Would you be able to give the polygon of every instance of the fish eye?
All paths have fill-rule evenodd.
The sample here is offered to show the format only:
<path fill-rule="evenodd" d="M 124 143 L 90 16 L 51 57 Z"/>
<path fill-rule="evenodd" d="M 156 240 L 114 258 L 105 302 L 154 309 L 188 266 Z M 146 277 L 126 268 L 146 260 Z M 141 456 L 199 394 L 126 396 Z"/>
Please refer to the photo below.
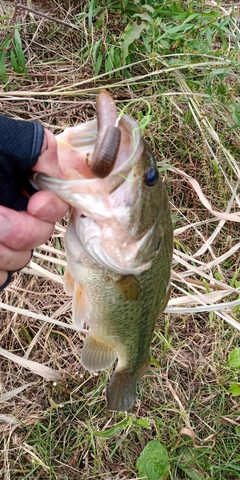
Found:
<path fill-rule="evenodd" d="M 145 174 L 145 184 L 150 187 L 155 185 L 157 182 L 159 177 L 159 173 L 156 167 L 154 166 L 150 166 L 147 170 Z"/>

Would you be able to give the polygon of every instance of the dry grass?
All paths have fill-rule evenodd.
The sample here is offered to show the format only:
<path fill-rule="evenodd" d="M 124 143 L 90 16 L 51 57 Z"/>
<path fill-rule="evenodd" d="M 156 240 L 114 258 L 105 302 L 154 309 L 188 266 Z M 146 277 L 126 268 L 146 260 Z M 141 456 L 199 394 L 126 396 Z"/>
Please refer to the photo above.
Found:
<path fill-rule="evenodd" d="M 101 85 L 112 86 L 112 92 L 121 110 L 132 99 L 146 99 L 151 103 L 152 117 L 144 132 L 161 166 L 165 162 L 172 166 L 164 173 L 173 209 L 176 231 L 171 297 L 168 313 L 159 319 L 152 345 L 152 369 L 141 382 L 136 407 L 128 414 L 114 414 L 106 410 L 105 389 L 110 373 L 105 372 L 98 375 L 90 374 L 81 367 L 79 355 L 84 335 L 60 324 L 53 325 L 34 318 L 32 313 L 71 325 L 71 299 L 64 294 L 59 276 L 64 265 L 63 232 L 66 226 L 65 220 L 48 243 L 37 251 L 33 261 L 44 269 L 41 273 L 31 262 L 32 276 L 27 270 L 14 276 L 14 281 L 1 295 L 1 302 L 18 310 L 8 311 L 3 307 L 1 314 L 1 348 L 40 363 L 62 373 L 64 381 L 56 385 L 45 380 L 1 356 L 1 395 L 9 394 L 9 399 L 0 403 L 1 442 L 0 461 L 0 476 L 5 479 L 84 479 L 119 480 L 137 479 L 135 461 L 149 439 L 158 438 L 168 449 L 171 467 L 170 479 L 239 479 L 239 401 L 228 393 L 229 384 L 237 379 L 237 374 L 226 365 L 228 354 L 239 342 L 239 306 L 230 303 L 227 309 L 216 306 L 215 312 L 207 312 L 208 306 L 239 300 L 239 244 L 239 179 L 239 131 L 235 129 L 228 105 L 215 97 L 206 101 L 206 92 L 188 92 L 179 69 L 171 70 L 159 56 L 159 64 L 165 71 L 159 76 L 156 64 L 150 72 L 148 62 L 133 67 L 133 83 L 122 76 L 117 82 L 111 73 L 94 79 L 90 50 L 99 33 L 96 29 L 89 33 L 87 19 L 76 28 L 76 14 L 87 6 L 87 2 L 50 1 L 31 3 L 31 8 L 40 10 L 66 23 L 60 24 L 19 8 L 16 19 L 20 22 L 29 78 L 15 73 L 8 64 L 8 88 L 0 91 L 1 112 L 16 118 L 39 120 L 57 134 L 66 127 L 93 118 L 96 94 Z M 224 213 L 223 218 L 214 216 L 199 199 L 200 189 L 194 190 L 187 179 L 182 176 L 179 170 L 198 181 L 204 194 L 215 211 Z M 236 78 L 229 76 L 231 102 L 238 102 Z M 204 82 L 205 70 L 194 66 L 186 74 L 194 73 Z M 191 310 L 174 312 L 172 308 L 189 308 L 198 306 L 198 311 L 193 314 Z M 127 112 L 139 119 L 135 104 L 131 104 Z M 138 421 L 143 418 L 148 421 L 148 428 L 143 427 Z M 145 112 L 146 103 L 140 101 L 137 108 Z M 26 389 L 14 394 L 9 393 L 25 385 Z M 199 311 L 202 304 L 206 311 Z M 46 273 L 51 271 L 52 279 Z"/>

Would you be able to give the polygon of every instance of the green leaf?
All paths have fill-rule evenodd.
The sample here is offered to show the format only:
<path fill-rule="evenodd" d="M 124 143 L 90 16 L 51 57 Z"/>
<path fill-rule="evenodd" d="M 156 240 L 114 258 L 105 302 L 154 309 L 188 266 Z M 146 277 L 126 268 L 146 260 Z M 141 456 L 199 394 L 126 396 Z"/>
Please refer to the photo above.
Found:
<path fill-rule="evenodd" d="M 212 75 L 216 75 L 217 76 L 221 74 L 229 74 L 231 70 L 229 67 L 225 67 L 227 68 L 220 68 L 212 70 L 210 74 Z"/>
<path fill-rule="evenodd" d="M 129 420 L 130 419 L 126 418 L 120 422 L 112 427 L 106 429 L 102 431 L 98 431 L 96 430 L 92 432 L 93 436 L 95 437 L 95 436 L 104 438 L 109 439 L 113 437 L 118 434 L 127 427 L 129 426 Z"/>
<path fill-rule="evenodd" d="M 17 28 L 15 28 L 14 37 L 14 51 L 15 55 L 19 70 L 21 73 L 25 73 L 27 76 L 27 71 L 26 66 L 25 59 L 22 47 L 22 44 L 19 32 Z"/>
<path fill-rule="evenodd" d="M 211 47 L 212 43 L 212 36 L 213 34 L 211 29 L 209 28 L 208 28 L 205 33 L 206 37 L 209 47 Z"/>
<path fill-rule="evenodd" d="M 149 480 L 163 480 L 167 478 L 169 471 L 169 463 L 167 451 L 163 445 L 157 440 L 151 440 L 146 446 L 140 455 L 137 461 L 136 466 L 138 470 L 140 476 L 145 476 Z"/>
<path fill-rule="evenodd" d="M 192 110 L 188 110 L 188 112 L 186 116 L 186 124 L 189 125 L 193 117 L 193 115 L 191 111 Z"/>
<path fill-rule="evenodd" d="M 240 384 L 238 383 L 234 383 L 230 386 L 229 390 L 230 394 L 231 392 L 233 396 L 240 396 Z"/>
<path fill-rule="evenodd" d="M 233 108 L 232 116 L 234 121 L 239 128 L 240 124 L 240 111 L 239 107 L 237 108 Z"/>
<path fill-rule="evenodd" d="M 121 62 L 121 58 L 120 51 L 118 48 L 116 51 L 115 49 L 114 56 L 114 64 L 115 68 L 121 67 L 120 66 Z M 117 73 L 116 73 L 117 75 L 119 74 Z"/>
<path fill-rule="evenodd" d="M 148 12 L 154 13 L 154 8 L 149 5 L 147 3 L 143 5 L 142 8 L 145 8 L 143 9 L 150 11 Z"/>
<path fill-rule="evenodd" d="M 164 35 L 168 36 L 173 34 L 185 32 L 193 28 L 192 24 L 188 25 L 189 24 L 182 24 L 170 28 L 166 30 L 166 33 Z"/>
<path fill-rule="evenodd" d="M 141 24 L 135 23 L 129 26 L 127 26 L 122 36 L 123 40 L 122 45 L 122 50 L 123 62 L 125 63 L 127 57 L 129 53 L 129 49 L 130 45 L 134 43 L 135 40 L 139 39 L 140 35 L 141 35 L 142 31 L 148 29 L 148 25 L 143 22 Z"/>
<path fill-rule="evenodd" d="M 0 22 L 3 22 L 5 20 L 10 20 L 11 19 L 11 15 L 9 14 L 4 15 L 0 16 Z"/>
<path fill-rule="evenodd" d="M 179 464 L 179 466 L 184 472 L 187 477 L 192 480 L 202 480 L 203 478 L 202 473 L 198 473 L 198 471 L 192 467 L 182 466 L 184 465 Z"/>
<path fill-rule="evenodd" d="M 234 368 L 240 368 L 240 348 L 235 348 L 235 349 L 231 351 L 228 357 L 227 365 Z"/>
<path fill-rule="evenodd" d="M 22 69 L 19 66 L 16 60 L 16 57 L 13 49 L 11 49 L 10 56 L 11 64 L 15 72 L 20 73 L 22 73 Z"/>
<path fill-rule="evenodd" d="M 238 427 L 235 428 L 236 434 L 240 436 L 240 427 L 236 426 Z"/>
<path fill-rule="evenodd" d="M 11 36 L 5 40 L 1 46 L 2 51 L 0 51 L 0 74 L 4 83 L 6 84 L 7 83 L 7 79 L 5 63 L 5 58 L 7 54 L 7 50 L 9 46 L 11 43 Z"/>
<path fill-rule="evenodd" d="M 107 55 L 107 57 L 105 59 L 105 72 L 108 72 L 112 70 L 113 69 L 113 65 L 111 61 L 111 59 L 109 55 Z"/>
<path fill-rule="evenodd" d="M 95 5 L 95 0 L 93 0 L 89 2 L 89 9 L 87 17 L 88 17 L 88 24 L 89 30 L 91 33 L 92 29 L 92 22 L 94 15 L 95 11 L 94 13 Z"/>
<path fill-rule="evenodd" d="M 199 474 L 196 470 L 188 468 L 183 468 L 185 469 L 182 469 L 189 479 L 190 478 L 192 480 L 202 480 L 203 478 L 202 474 Z"/>
<path fill-rule="evenodd" d="M 102 53 L 103 52 L 99 51 L 96 61 L 95 66 L 95 75 L 98 75 L 102 64 Z"/>
<path fill-rule="evenodd" d="M 60 239 L 58 238 L 56 238 L 55 242 L 56 248 L 63 251 L 64 254 L 64 248 L 62 244 Z"/>
<path fill-rule="evenodd" d="M 118 47 L 114 46 L 112 46 L 109 50 L 108 56 L 111 61 L 112 65 L 112 67 L 117 68 L 120 66 L 121 59 L 120 55 L 120 51 Z"/>
<path fill-rule="evenodd" d="M 150 419 L 146 418 L 140 418 L 136 420 L 135 424 L 141 426 L 141 427 L 149 429 L 150 427 Z"/>
<path fill-rule="evenodd" d="M 5 84 L 7 83 L 6 69 L 5 64 L 5 52 L 0 52 L 0 74 L 2 79 Z"/>
<path fill-rule="evenodd" d="M 201 480 L 205 478 L 204 473 L 204 466 L 206 467 L 202 461 L 200 465 L 199 463 L 199 459 L 200 460 L 195 450 L 184 447 L 178 450 L 179 461 L 178 462 L 178 467 L 184 472 L 185 476 L 184 478 L 188 478 L 192 480 Z"/>
<path fill-rule="evenodd" d="M 144 21 L 149 22 L 151 21 L 151 17 L 146 13 L 137 13 L 131 16 L 134 18 L 139 18 Z"/>
<path fill-rule="evenodd" d="M 222 95 L 226 95 L 227 93 L 227 88 L 222 83 L 217 86 L 217 91 Z"/>
<path fill-rule="evenodd" d="M 56 268 L 57 270 L 60 275 L 63 276 L 65 272 L 65 267 L 61 265 L 58 265 L 57 263 Z"/>

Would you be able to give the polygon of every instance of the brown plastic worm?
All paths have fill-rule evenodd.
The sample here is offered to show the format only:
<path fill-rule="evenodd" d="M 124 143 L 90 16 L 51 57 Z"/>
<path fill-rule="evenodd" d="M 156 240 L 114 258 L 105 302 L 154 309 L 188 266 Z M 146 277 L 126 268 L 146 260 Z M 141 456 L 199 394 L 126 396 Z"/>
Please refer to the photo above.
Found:
<path fill-rule="evenodd" d="M 97 98 L 97 104 L 96 108 L 98 127 L 98 135 L 93 154 L 92 161 L 90 168 L 92 173 L 99 178 L 103 178 L 109 175 L 109 173 L 113 170 L 116 160 L 119 148 L 121 136 L 121 132 L 119 128 L 114 125 L 117 119 L 117 111 L 115 103 L 110 94 L 105 90 L 101 90 Z"/>

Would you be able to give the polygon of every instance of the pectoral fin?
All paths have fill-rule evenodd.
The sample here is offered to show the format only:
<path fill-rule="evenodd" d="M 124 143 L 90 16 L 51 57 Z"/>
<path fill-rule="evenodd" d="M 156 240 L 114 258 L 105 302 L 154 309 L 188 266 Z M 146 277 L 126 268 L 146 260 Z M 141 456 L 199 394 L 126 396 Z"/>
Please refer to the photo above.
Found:
<path fill-rule="evenodd" d="M 90 333 L 89 333 L 86 339 L 82 350 L 81 357 L 81 362 L 84 368 L 90 371 L 96 372 L 97 371 L 103 370 L 111 366 L 117 358 L 117 353 L 114 347 L 107 344 L 97 337 Z"/>
<path fill-rule="evenodd" d="M 74 291 L 74 280 L 71 275 L 68 269 L 69 268 L 66 268 L 63 279 L 64 288 L 66 295 L 72 296 Z"/>
<path fill-rule="evenodd" d="M 70 296 L 73 296 L 72 306 L 73 318 L 73 324 L 77 330 L 82 330 L 85 322 L 87 322 L 88 312 L 88 306 L 84 292 L 82 286 L 74 280 L 67 268 L 66 268 L 63 280 L 65 293 Z"/>
<path fill-rule="evenodd" d="M 125 299 L 130 301 L 134 301 L 138 300 L 138 299 L 141 294 L 141 287 L 136 277 L 132 274 L 127 274 L 129 275 L 122 275 L 120 279 L 116 281 L 115 280 L 115 284 L 121 293 L 121 294 Z"/>
<path fill-rule="evenodd" d="M 73 316 L 72 318 L 73 324 L 76 328 L 78 330 L 82 330 L 85 322 L 87 323 L 88 315 L 88 306 L 84 291 L 81 285 L 75 282 L 74 285 L 74 289 L 72 307 Z"/>

